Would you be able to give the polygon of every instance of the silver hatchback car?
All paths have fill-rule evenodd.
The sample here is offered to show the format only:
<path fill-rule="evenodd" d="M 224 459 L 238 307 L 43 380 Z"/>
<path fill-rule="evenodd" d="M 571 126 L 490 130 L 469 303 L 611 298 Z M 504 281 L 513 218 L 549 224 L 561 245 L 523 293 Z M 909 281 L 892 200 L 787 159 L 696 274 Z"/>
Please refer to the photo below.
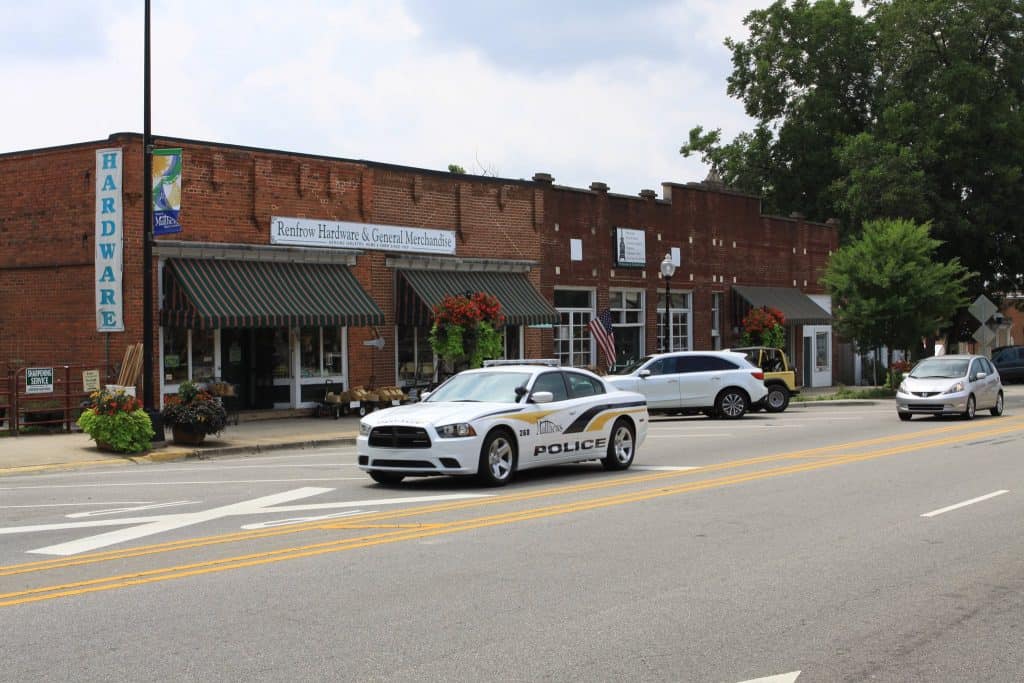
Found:
<path fill-rule="evenodd" d="M 958 415 L 971 420 L 979 409 L 988 409 L 994 417 L 1001 415 L 1004 407 L 1004 395 L 999 373 L 986 357 L 974 355 L 947 355 L 927 358 L 920 361 L 904 379 L 897 390 L 896 399 L 898 416 L 902 421 L 910 420 L 913 415 Z"/>

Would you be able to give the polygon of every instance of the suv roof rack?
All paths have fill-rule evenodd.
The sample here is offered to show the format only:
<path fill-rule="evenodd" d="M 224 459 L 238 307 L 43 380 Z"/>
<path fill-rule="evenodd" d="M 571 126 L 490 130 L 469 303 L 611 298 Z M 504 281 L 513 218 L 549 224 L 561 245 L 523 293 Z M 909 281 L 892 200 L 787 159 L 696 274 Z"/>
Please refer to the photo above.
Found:
<path fill-rule="evenodd" d="M 485 360 L 482 367 L 490 367 L 516 365 L 541 365 L 553 367 L 560 367 L 560 362 L 558 359 L 551 358 L 547 359 L 501 359 Z"/>

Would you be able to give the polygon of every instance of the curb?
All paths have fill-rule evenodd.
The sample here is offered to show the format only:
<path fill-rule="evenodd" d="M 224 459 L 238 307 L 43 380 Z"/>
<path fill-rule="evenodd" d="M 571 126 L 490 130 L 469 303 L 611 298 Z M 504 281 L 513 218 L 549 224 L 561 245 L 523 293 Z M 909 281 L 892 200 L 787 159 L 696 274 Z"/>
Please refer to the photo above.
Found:
<path fill-rule="evenodd" d="M 802 406 L 800 407 L 807 407 L 849 406 L 863 406 L 876 405 L 888 399 L 835 399 L 833 400 L 823 399 L 819 400 L 792 402 L 789 407 Z"/>
<path fill-rule="evenodd" d="M 0 468 L 0 477 L 11 475 L 15 475 L 41 473 L 55 471 L 63 471 L 107 465 L 120 465 L 125 464 L 124 460 L 112 458 L 106 460 L 86 461 L 20 466 Z"/>
<path fill-rule="evenodd" d="M 141 456 L 132 457 L 129 459 L 137 463 L 170 462 L 193 458 L 200 459 L 231 455 L 254 454 L 292 448 L 299 449 L 313 448 L 332 445 L 352 445 L 356 443 L 356 435 L 324 439 L 262 443 L 253 444 L 191 449 L 178 449 L 166 452 L 154 452 Z"/>

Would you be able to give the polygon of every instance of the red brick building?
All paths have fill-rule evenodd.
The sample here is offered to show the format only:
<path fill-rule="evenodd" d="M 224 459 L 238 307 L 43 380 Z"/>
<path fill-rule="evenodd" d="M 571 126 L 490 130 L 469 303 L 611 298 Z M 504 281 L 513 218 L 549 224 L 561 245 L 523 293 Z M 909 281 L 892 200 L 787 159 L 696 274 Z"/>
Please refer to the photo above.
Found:
<path fill-rule="evenodd" d="M 607 308 L 612 314 L 620 361 L 658 350 L 663 333 L 664 287 L 658 265 L 674 247 L 679 267 L 671 281 L 670 348 L 724 348 L 737 342 L 737 316 L 750 304 L 774 303 L 806 315 L 790 328 L 790 347 L 801 367 L 808 330 L 819 376 L 832 366 L 827 312 L 800 307 L 822 292 L 817 280 L 838 239 L 835 227 L 760 215 L 760 200 L 706 184 L 664 184 L 661 200 L 650 190 L 633 197 L 613 194 L 598 182 L 586 190 L 556 186 L 545 173 L 528 181 L 461 175 L 377 163 L 157 137 L 155 148 L 182 148 L 181 233 L 158 237 L 154 245 L 155 377 L 160 394 L 174 390 L 181 379 L 223 378 L 240 386 L 242 408 L 300 407 L 318 401 L 327 387 L 423 384 L 437 369 L 427 341 L 431 306 L 446 294 L 485 290 L 497 295 L 510 319 L 505 334 L 507 357 L 560 357 L 569 364 L 605 365 L 591 339 L 586 322 Z M 118 364 L 128 344 L 142 341 L 142 221 L 143 217 L 142 136 L 120 132 L 106 140 L 0 155 L 0 365 Z M 123 236 L 122 262 L 109 266 L 107 208 L 116 213 Z M 814 323 L 827 333 L 824 351 L 815 347 Z M 117 318 L 124 331 L 98 331 Z M 118 157 L 105 157 L 100 150 L 121 150 Z M 102 306 L 116 303 L 116 315 Z"/>
<path fill-rule="evenodd" d="M 804 384 L 832 385 L 833 355 L 829 300 L 818 280 L 838 242 L 837 226 L 761 215 L 759 197 L 737 193 L 715 183 L 663 184 L 661 200 L 652 189 L 633 196 L 614 194 L 602 183 L 594 182 L 588 190 L 551 186 L 548 192 L 543 237 L 545 258 L 542 269 L 543 288 L 561 314 L 561 324 L 555 333 L 556 354 L 565 361 L 580 364 L 590 350 L 586 342 L 579 344 L 575 336 L 586 337 L 587 310 L 611 311 L 619 363 L 665 348 L 675 350 L 727 348 L 739 344 L 740 321 L 751 306 L 772 305 L 787 315 L 787 349 Z M 668 254 L 677 268 L 668 283 L 671 321 L 665 340 L 665 282 L 658 267 Z M 551 180 L 540 173 L 534 180 L 545 184 Z"/>

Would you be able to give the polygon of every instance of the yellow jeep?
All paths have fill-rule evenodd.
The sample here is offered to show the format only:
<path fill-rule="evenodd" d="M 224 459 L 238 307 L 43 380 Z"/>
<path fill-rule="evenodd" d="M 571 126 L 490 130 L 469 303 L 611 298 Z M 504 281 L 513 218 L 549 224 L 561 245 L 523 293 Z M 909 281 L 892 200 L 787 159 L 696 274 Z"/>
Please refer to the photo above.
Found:
<path fill-rule="evenodd" d="M 753 412 L 762 408 L 769 412 L 781 412 L 785 410 L 790 400 L 791 395 L 799 393 L 799 388 L 796 383 L 795 371 L 790 364 L 786 355 L 782 349 L 771 347 L 756 346 L 729 349 L 733 351 L 743 353 L 752 364 L 760 368 L 764 373 L 764 383 L 768 391 L 764 399 L 750 407 Z"/>

